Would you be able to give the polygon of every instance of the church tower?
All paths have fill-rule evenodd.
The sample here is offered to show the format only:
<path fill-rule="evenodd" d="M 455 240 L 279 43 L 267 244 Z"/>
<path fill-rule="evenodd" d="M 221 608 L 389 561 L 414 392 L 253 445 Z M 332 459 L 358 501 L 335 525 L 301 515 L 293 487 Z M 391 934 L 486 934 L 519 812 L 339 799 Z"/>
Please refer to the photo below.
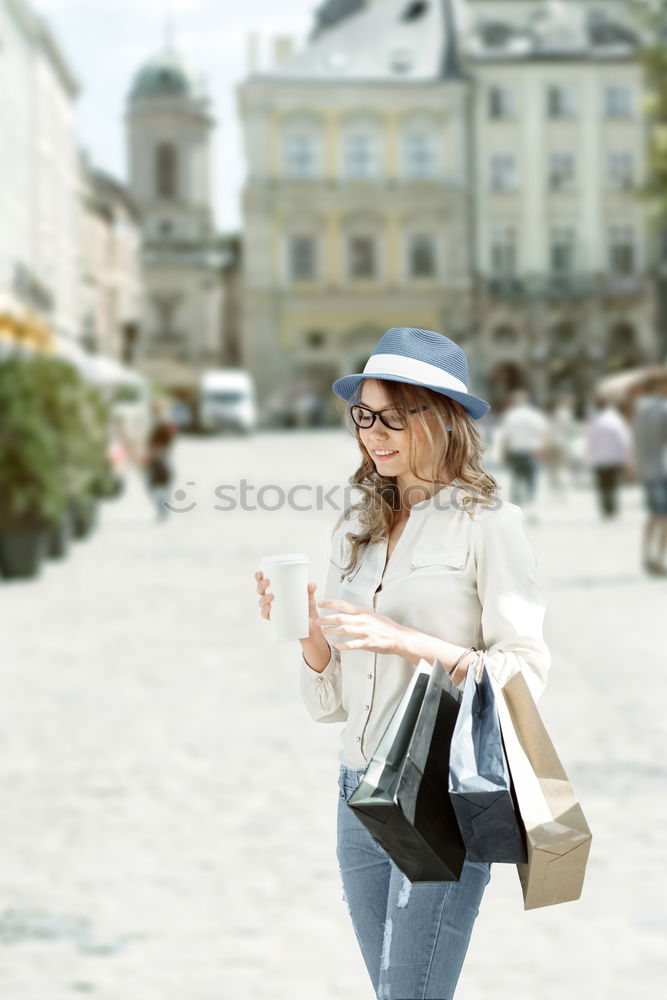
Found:
<path fill-rule="evenodd" d="M 127 123 L 130 192 L 142 218 L 143 263 L 147 290 L 142 342 L 139 353 L 145 369 L 173 387 L 180 370 L 183 384 L 193 383 L 199 370 L 219 363 L 221 350 L 222 299 L 221 262 L 215 231 L 212 202 L 211 141 L 214 125 L 209 99 L 202 85 L 169 45 L 159 55 L 146 63 L 136 74 L 128 98 Z"/>

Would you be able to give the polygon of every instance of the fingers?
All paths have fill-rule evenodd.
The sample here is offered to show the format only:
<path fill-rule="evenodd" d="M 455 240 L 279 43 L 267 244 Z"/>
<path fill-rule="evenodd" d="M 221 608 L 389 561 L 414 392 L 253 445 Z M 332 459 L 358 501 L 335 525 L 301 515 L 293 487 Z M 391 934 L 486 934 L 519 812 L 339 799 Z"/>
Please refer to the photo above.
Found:
<path fill-rule="evenodd" d="M 360 614 L 365 612 L 369 609 L 344 601 L 331 601 L 323 600 L 318 603 L 319 607 L 333 608 L 349 614 Z"/>
<path fill-rule="evenodd" d="M 261 614 L 264 619 L 270 620 L 270 607 L 274 594 L 265 593 L 270 583 L 269 579 L 264 577 L 262 572 L 255 572 L 255 578 L 257 582 L 256 590 L 261 596 L 258 602 L 261 609 Z"/>

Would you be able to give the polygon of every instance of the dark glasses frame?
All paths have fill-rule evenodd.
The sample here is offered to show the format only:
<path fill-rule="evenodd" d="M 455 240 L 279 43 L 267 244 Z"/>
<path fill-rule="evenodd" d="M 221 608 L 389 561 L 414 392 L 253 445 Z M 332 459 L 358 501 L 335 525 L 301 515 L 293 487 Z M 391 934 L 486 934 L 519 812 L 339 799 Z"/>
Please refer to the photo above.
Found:
<path fill-rule="evenodd" d="M 355 403 L 350 408 L 350 415 L 355 425 L 361 429 L 370 429 L 374 424 L 377 417 L 386 428 L 393 430 L 405 430 L 405 426 L 397 427 L 392 425 L 384 418 L 383 414 L 389 410 L 396 410 L 396 406 L 387 407 L 380 410 L 375 410 L 363 404 Z M 371 414 L 371 423 L 360 424 L 354 414 L 354 409 L 360 409 Z M 407 410 L 407 415 L 412 415 L 430 409 L 427 405 Z"/>

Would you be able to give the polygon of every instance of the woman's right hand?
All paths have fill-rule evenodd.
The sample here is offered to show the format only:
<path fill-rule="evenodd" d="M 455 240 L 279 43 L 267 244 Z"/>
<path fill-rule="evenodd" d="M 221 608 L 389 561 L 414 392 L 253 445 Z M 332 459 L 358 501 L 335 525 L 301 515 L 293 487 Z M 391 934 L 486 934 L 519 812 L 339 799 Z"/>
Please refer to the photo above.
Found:
<path fill-rule="evenodd" d="M 309 632 L 308 637 L 299 640 L 307 663 L 315 670 L 323 670 L 331 657 L 331 648 L 320 626 L 320 617 L 315 596 L 317 583 L 309 582 L 307 586 L 308 590 L 308 616 Z M 256 571 L 255 575 L 257 592 L 260 596 L 259 603 L 261 616 L 266 620 L 270 620 L 270 610 L 274 595 L 267 591 L 271 581 L 260 571 Z"/>
<path fill-rule="evenodd" d="M 308 640 L 322 638 L 326 642 L 325 638 L 319 623 L 320 618 L 315 597 L 316 585 L 313 581 L 307 584 L 308 592 L 308 611 L 309 633 Z M 270 620 L 270 610 L 274 595 L 266 591 L 271 582 L 261 571 L 257 571 L 255 575 L 257 593 L 261 595 L 259 600 L 260 612 L 264 620 Z"/>

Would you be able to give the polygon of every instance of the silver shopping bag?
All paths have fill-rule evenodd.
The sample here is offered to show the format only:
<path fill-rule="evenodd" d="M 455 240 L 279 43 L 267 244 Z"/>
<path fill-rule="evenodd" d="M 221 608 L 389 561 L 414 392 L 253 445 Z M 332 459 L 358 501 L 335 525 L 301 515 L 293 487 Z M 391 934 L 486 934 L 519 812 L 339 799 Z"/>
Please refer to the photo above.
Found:
<path fill-rule="evenodd" d="M 521 824 L 516 812 L 510 773 L 503 747 L 496 700 L 487 671 L 483 667 L 480 681 L 475 680 L 475 672 L 472 665 L 467 674 L 463 695 L 451 743 L 449 769 L 449 792 L 469 860 L 477 862 L 493 862 L 516 863 L 528 861 Z"/>

